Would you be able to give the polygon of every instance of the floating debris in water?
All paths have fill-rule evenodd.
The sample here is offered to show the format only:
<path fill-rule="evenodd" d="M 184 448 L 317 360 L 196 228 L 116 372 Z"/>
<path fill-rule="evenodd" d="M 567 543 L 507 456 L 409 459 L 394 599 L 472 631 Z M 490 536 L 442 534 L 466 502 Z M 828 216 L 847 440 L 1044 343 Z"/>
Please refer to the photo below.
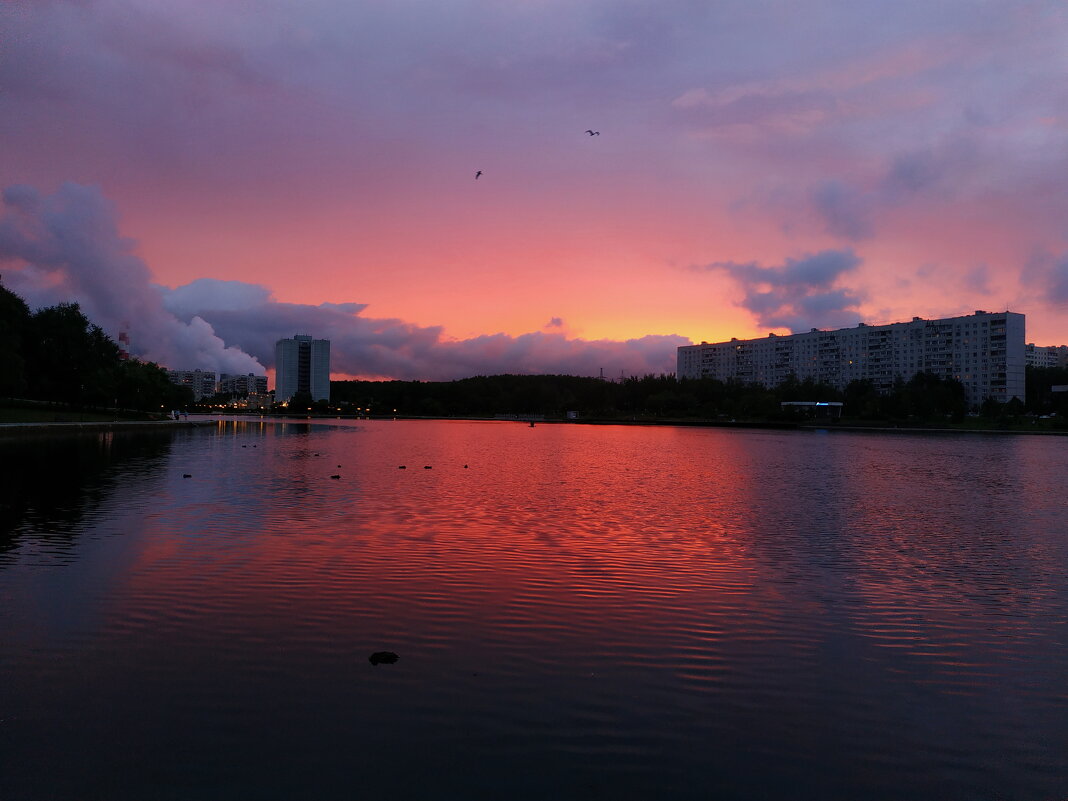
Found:
<path fill-rule="evenodd" d="M 191 474 L 185 473 L 184 475 L 183 473 L 183 478 L 190 478 L 192 477 Z"/>
<path fill-rule="evenodd" d="M 329 477 L 332 479 L 340 479 L 340 474 L 334 474 Z"/>
<path fill-rule="evenodd" d="M 392 664 L 397 662 L 399 657 L 396 653 L 389 651 L 382 651 L 380 652 L 376 652 L 370 655 L 369 660 L 372 665 L 385 664 Z"/>
<path fill-rule="evenodd" d="M 400 465 L 399 467 L 398 465 L 398 469 L 406 469 L 406 465 Z"/>

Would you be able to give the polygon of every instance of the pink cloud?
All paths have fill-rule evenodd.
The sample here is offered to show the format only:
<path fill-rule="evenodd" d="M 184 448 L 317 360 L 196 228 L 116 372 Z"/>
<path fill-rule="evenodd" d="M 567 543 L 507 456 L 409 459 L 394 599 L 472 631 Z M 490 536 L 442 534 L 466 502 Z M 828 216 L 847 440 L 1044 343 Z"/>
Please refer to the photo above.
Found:
<path fill-rule="evenodd" d="M 399 320 L 364 318 L 365 304 L 327 302 L 311 305 L 277 302 L 268 288 L 243 282 L 202 279 L 174 289 L 153 285 L 147 265 L 136 255 L 134 242 L 119 236 L 114 210 L 96 188 L 67 184 L 50 197 L 24 186 L 9 187 L 3 194 L 7 210 L 0 218 L 0 261 L 14 268 L 4 273 L 8 285 L 35 306 L 71 301 L 80 303 L 88 316 L 113 336 L 123 329 L 130 331 L 133 353 L 174 368 L 198 368 L 231 372 L 260 372 L 273 365 L 275 341 L 303 331 L 332 340 L 333 371 L 354 376 L 389 378 L 455 378 L 488 373 L 560 373 L 595 375 L 602 367 L 632 375 L 673 372 L 676 346 L 690 342 L 681 336 L 643 336 L 624 341 L 572 339 L 562 333 L 494 334 L 459 340 L 448 339 L 439 326 L 419 326 Z"/>
<path fill-rule="evenodd" d="M 317 0 L 296 4 L 99 0 L 1 4 L 3 90 L 0 94 L 0 186 L 35 185 L 45 196 L 66 182 L 97 186 L 117 206 L 154 283 L 184 288 L 205 277 L 270 288 L 273 299 L 308 306 L 359 299 L 361 320 L 402 320 L 420 330 L 439 330 L 440 342 L 534 331 L 618 342 L 677 332 L 696 340 L 753 334 L 751 317 L 729 303 L 734 281 L 723 271 L 699 275 L 679 265 L 718 263 L 774 265 L 848 245 L 864 263 L 848 278 L 862 313 L 894 308 L 906 317 L 929 306 L 1029 298 L 1028 318 L 1068 342 L 1068 322 L 1046 294 L 1029 293 L 1024 272 L 1030 253 L 1064 251 L 1068 163 L 1063 54 L 1068 22 L 1061 3 L 927 2 L 776 3 L 592 2 L 347 4 Z M 925 263 L 939 264 L 939 293 L 895 281 Z M 37 270 L 34 291 L 68 289 L 63 271 Z M 552 315 L 567 320 L 567 328 L 542 328 Z"/>

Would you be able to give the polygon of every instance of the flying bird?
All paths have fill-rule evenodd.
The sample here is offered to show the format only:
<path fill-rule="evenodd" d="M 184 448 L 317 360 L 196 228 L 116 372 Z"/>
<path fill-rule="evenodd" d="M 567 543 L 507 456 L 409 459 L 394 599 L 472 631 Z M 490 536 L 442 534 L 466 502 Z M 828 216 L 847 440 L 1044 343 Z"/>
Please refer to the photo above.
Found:
<path fill-rule="evenodd" d="M 482 174 L 482 170 L 478 170 L 475 175 L 475 179 L 477 180 Z"/>
<path fill-rule="evenodd" d="M 587 129 L 586 132 L 588 135 L 593 136 L 600 135 L 600 131 L 594 131 L 591 129 Z"/>

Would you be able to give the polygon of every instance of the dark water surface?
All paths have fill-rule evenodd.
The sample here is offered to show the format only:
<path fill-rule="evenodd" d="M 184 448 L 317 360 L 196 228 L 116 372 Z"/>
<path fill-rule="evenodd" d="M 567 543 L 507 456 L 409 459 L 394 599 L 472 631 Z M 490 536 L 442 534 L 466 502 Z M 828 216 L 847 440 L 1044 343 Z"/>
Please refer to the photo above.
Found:
<path fill-rule="evenodd" d="M 0 441 L 4 470 L 0 524 L 0 797 L 4 799 L 622 799 L 1065 799 L 1068 791 L 1068 439 L 1012 436 L 930 436 L 442 422 L 339 422 L 337 426 L 230 423 L 196 431 Z M 385 649 L 400 654 L 396 664 L 371 665 L 367 657 Z"/>

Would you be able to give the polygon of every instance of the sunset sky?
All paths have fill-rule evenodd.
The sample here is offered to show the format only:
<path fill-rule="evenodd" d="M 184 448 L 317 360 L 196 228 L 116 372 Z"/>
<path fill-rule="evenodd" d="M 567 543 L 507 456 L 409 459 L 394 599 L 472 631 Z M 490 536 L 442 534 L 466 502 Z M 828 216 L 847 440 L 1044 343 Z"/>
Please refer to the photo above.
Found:
<path fill-rule="evenodd" d="M 639 373 L 673 371 L 677 344 L 1004 309 L 1026 313 L 1028 342 L 1068 345 L 1068 5 L 1010 0 L 589 0 L 349 0 L 165 2 L 152 0 L 9 0 L 0 5 L 0 266 L 4 284 L 35 305 L 74 299 L 113 336 L 128 322 L 135 352 L 174 367 L 250 371 L 273 367 L 273 341 L 300 332 L 332 339 L 334 376 L 445 378 L 500 372 Z"/>

